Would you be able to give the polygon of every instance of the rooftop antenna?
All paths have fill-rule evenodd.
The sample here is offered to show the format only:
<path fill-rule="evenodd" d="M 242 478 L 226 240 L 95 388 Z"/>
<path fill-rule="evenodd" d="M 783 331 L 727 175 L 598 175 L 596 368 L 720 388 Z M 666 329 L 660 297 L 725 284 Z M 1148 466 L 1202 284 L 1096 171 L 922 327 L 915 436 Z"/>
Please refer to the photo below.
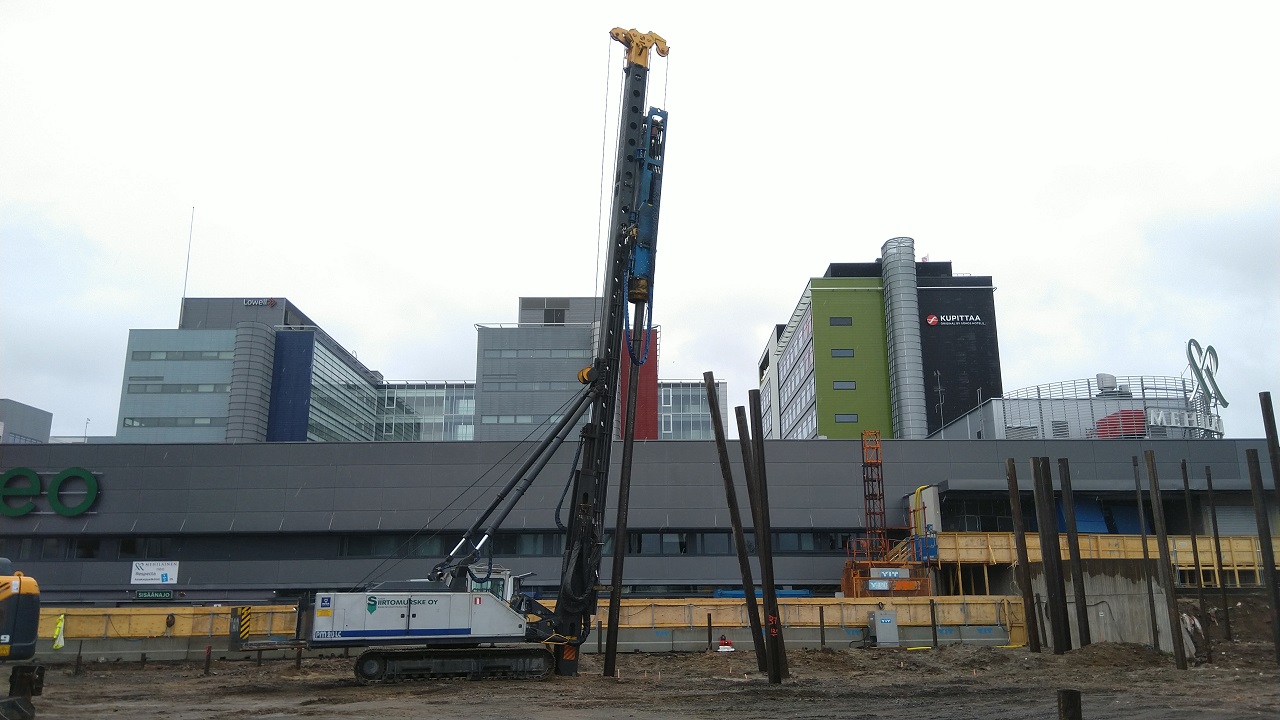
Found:
<path fill-rule="evenodd" d="M 183 314 L 185 310 L 185 303 L 189 273 L 189 267 L 192 243 L 192 235 L 194 220 L 194 213 L 195 209 L 193 205 L 189 227 L 188 249 L 184 271 L 184 283 L 182 293 L 182 301 L 180 307 L 179 327 L 182 327 L 183 319 Z"/>

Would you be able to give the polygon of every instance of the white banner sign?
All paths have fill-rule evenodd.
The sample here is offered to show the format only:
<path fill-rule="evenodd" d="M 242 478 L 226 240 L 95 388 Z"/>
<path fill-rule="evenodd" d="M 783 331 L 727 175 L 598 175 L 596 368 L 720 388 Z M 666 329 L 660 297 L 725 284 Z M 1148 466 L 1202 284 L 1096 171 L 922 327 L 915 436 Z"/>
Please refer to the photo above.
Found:
<path fill-rule="evenodd" d="M 179 564 L 177 561 L 135 561 L 132 565 L 131 584 L 176 584 Z"/>

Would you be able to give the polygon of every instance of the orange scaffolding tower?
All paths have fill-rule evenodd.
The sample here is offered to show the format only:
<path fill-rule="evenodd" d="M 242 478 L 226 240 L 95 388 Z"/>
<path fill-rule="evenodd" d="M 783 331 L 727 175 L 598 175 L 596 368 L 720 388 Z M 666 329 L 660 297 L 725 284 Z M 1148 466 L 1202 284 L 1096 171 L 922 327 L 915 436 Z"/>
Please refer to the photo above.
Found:
<path fill-rule="evenodd" d="M 880 435 L 879 430 L 867 430 L 862 432 L 864 497 L 868 559 L 872 561 L 882 560 L 888 555 L 889 547 L 886 523 Z"/>

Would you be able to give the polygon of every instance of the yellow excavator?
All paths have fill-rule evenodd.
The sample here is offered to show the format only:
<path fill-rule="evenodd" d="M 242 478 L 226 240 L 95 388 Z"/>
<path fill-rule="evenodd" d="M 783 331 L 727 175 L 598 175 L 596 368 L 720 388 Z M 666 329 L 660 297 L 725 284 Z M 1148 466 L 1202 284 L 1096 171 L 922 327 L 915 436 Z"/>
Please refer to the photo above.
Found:
<path fill-rule="evenodd" d="M 9 559 L 0 558 L 0 661 L 26 661 L 35 656 L 40 614 L 40 597 L 38 584 L 34 579 L 14 570 Z M 36 714 L 30 698 L 42 694 L 45 668 L 38 664 L 17 664 L 11 672 L 8 695 L 0 699 L 0 720 L 33 720 Z"/>

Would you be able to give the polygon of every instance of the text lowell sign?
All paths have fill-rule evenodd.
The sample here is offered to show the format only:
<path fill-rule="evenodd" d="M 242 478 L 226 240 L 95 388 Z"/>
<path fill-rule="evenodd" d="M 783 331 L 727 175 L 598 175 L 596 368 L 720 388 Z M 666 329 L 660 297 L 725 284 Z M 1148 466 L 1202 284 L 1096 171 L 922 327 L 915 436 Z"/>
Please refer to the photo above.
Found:
<path fill-rule="evenodd" d="M 51 477 L 46 487 L 40 474 L 28 468 L 18 467 L 7 471 L 0 478 L 0 516 L 19 517 L 38 511 L 37 499 L 42 496 L 49 509 L 62 516 L 71 517 L 83 514 L 91 509 L 99 497 L 99 485 L 97 477 L 91 471 L 78 467 L 69 468 Z"/>

